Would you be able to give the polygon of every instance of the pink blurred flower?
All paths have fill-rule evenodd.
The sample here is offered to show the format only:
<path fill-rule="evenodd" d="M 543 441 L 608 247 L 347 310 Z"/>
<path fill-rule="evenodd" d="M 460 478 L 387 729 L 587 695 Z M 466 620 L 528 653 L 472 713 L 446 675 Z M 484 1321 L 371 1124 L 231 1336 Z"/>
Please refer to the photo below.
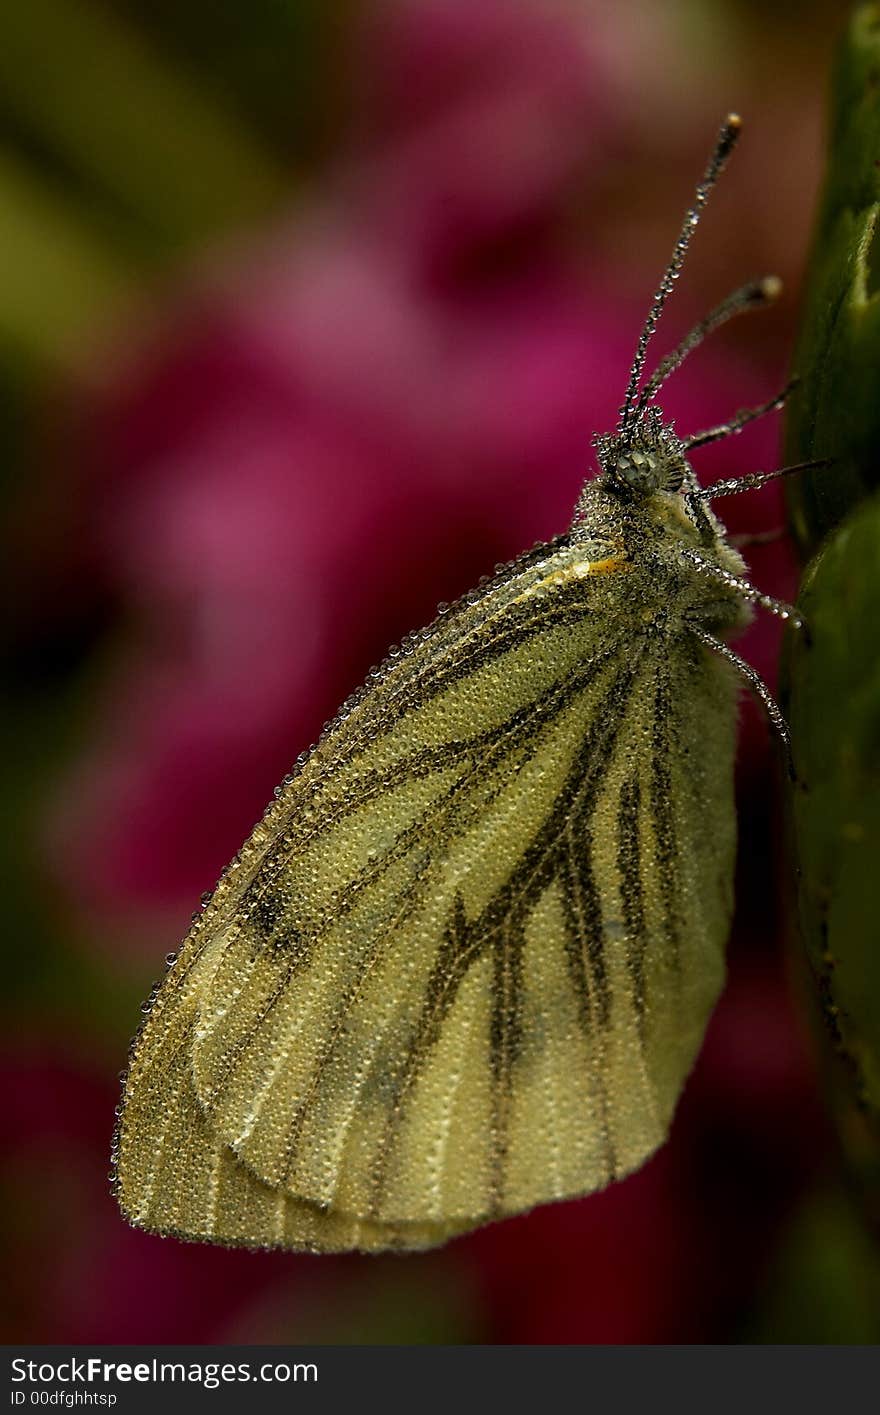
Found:
<path fill-rule="evenodd" d="M 485 260 L 525 236 L 532 251 L 543 237 L 558 235 L 560 196 L 602 156 L 609 135 L 617 80 L 613 64 L 597 42 L 595 16 L 577 21 L 570 9 L 510 0 L 492 0 L 480 6 L 429 0 L 425 3 L 378 6 L 367 40 L 366 73 L 372 101 L 349 175 L 364 214 L 405 269 L 423 280 L 442 284 L 473 272 L 486 276 Z"/>
<path fill-rule="evenodd" d="M 123 1225 L 108 1187 L 108 1120 L 115 1102 L 115 1087 L 93 1062 L 86 1061 L 81 1050 L 44 1033 L 26 1037 L 0 1054 L 0 1076 L 8 1103 L 0 1177 L 4 1200 L 4 1296 L 1 1316 L 4 1342 L 202 1342 L 216 1339 L 217 1329 L 234 1318 L 259 1291 L 285 1271 L 284 1255 L 271 1255 L 256 1269 L 246 1253 L 160 1242 Z"/>

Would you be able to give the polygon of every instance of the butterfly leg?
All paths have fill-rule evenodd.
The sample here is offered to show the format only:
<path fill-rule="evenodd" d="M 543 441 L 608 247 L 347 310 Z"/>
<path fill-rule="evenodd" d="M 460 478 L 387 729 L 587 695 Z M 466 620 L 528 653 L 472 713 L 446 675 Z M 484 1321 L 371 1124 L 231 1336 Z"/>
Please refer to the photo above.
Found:
<path fill-rule="evenodd" d="M 805 621 L 798 610 L 786 602 L 765 594 L 747 580 L 706 559 L 697 552 L 688 547 L 681 547 L 680 554 L 701 573 L 723 584 L 744 599 L 766 610 L 782 620 L 790 622 L 797 628 L 805 628 Z"/>
<path fill-rule="evenodd" d="M 831 465 L 831 459 L 822 458 L 807 460 L 768 472 L 753 472 L 737 478 L 730 478 L 717 481 L 697 491 L 696 500 L 707 501 L 729 495 L 757 489 L 773 481 L 810 469 Z"/>
<path fill-rule="evenodd" d="M 717 653 L 733 666 L 747 682 L 764 707 L 768 718 L 782 744 L 789 778 L 793 781 L 797 780 L 792 757 L 790 730 L 783 714 L 763 678 L 739 655 L 725 642 L 698 626 L 691 624 L 691 633 L 713 651 Z"/>

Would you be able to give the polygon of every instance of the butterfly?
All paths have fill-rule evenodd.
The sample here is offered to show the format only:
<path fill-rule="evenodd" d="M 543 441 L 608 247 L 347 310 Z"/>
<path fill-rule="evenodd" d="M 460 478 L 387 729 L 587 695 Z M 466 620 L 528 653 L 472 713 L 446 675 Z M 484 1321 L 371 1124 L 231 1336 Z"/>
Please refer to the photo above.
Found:
<path fill-rule="evenodd" d="M 727 643 L 759 606 L 798 625 L 797 611 L 754 588 L 711 503 L 797 469 L 758 472 L 700 487 L 689 454 L 781 406 L 788 392 L 691 437 L 679 437 L 654 401 L 664 381 L 708 334 L 732 316 L 775 299 L 778 280 L 751 281 L 720 304 L 645 379 L 646 353 L 705 203 L 740 132 L 739 117 L 727 116 L 643 326 L 616 430 L 594 439 L 599 472 L 584 485 L 569 532 L 520 556 L 393 651 L 300 761 L 218 884 L 150 999 L 131 1050 L 112 1153 L 114 1191 L 127 1220 L 153 1232 L 234 1245 L 328 1251 L 427 1248 L 495 1219 L 598 1189 L 636 1169 L 663 1141 L 723 982 L 735 852 L 733 773 L 738 675 L 758 694 L 787 750 L 788 728 L 766 685 Z"/>

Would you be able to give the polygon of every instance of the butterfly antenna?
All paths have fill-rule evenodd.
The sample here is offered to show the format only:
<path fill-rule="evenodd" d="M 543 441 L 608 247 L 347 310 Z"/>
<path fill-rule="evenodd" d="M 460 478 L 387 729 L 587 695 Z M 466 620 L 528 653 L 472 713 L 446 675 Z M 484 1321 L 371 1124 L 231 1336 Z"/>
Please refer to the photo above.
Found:
<path fill-rule="evenodd" d="M 694 326 L 680 343 L 664 357 L 639 392 L 633 409 L 637 415 L 657 393 L 666 380 L 708 336 L 732 318 L 743 312 L 764 307 L 774 302 L 781 292 L 782 282 L 774 275 L 748 283 L 736 290 Z"/>
<path fill-rule="evenodd" d="M 639 385 L 644 369 L 648 347 L 671 291 L 683 265 L 693 233 L 714 186 L 740 134 L 741 118 L 732 112 L 725 119 L 721 127 L 716 144 L 702 180 L 697 186 L 693 203 L 686 213 L 680 233 L 651 305 L 640 335 L 624 401 L 620 411 L 619 431 L 623 431 L 633 416 Z"/>

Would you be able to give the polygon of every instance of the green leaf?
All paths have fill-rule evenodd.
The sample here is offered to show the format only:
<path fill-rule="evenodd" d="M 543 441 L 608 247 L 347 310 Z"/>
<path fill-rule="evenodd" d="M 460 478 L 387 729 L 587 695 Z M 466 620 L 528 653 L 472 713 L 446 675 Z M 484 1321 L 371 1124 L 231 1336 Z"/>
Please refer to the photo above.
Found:
<path fill-rule="evenodd" d="M 804 552 L 809 555 L 855 504 L 880 485 L 880 221 L 880 3 L 856 5 L 836 60 L 833 77 L 828 168 L 818 216 L 794 368 L 801 381 L 791 401 L 787 425 L 787 460 L 793 462 L 816 457 L 832 456 L 834 466 L 799 477 L 788 495 L 793 530 Z"/>
<path fill-rule="evenodd" d="M 880 918 L 878 914 L 878 877 L 880 873 L 880 598 L 877 581 L 880 564 L 880 495 L 876 495 L 848 517 L 807 572 L 799 602 L 811 632 L 792 646 L 788 664 L 789 709 L 798 782 L 793 799 L 793 834 L 797 853 L 799 914 L 808 965 L 827 1041 L 829 1096 L 845 1152 L 880 1230 Z"/>
<path fill-rule="evenodd" d="M 799 605 L 810 629 L 788 645 L 787 695 L 797 776 L 792 805 L 792 835 L 798 874 L 798 908 L 812 992 L 822 1019 L 828 1096 L 844 1155 L 873 1225 L 880 1234 L 880 821 L 880 167 L 880 3 L 855 7 L 835 64 L 828 170 L 819 213 L 795 368 L 801 380 L 788 417 L 787 450 L 792 461 L 827 455 L 833 465 L 798 479 L 789 499 L 793 529 L 805 553 L 824 546 L 805 574 Z"/>

